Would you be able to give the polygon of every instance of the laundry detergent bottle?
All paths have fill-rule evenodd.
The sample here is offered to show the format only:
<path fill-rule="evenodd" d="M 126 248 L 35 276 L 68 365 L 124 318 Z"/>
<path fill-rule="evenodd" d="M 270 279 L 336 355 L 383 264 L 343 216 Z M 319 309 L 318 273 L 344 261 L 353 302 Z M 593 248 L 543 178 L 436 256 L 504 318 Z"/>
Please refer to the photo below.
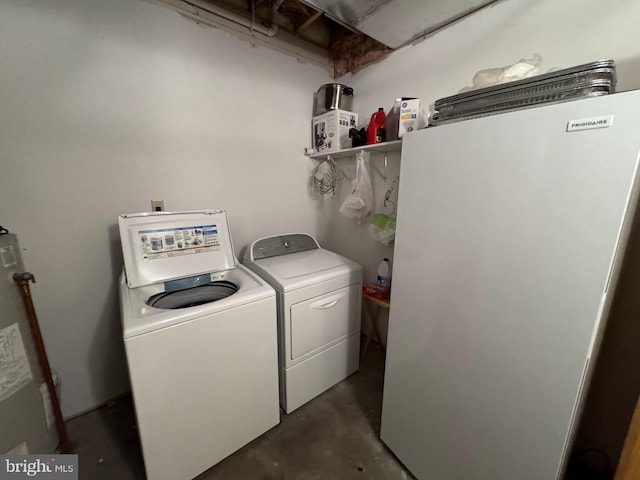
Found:
<path fill-rule="evenodd" d="M 385 134 L 384 131 L 386 120 L 386 115 L 383 108 L 379 107 L 377 112 L 375 112 L 372 114 L 370 122 L 367 129 L 367 144 L 373 144 L 385 142 L 384 141 Z"/>

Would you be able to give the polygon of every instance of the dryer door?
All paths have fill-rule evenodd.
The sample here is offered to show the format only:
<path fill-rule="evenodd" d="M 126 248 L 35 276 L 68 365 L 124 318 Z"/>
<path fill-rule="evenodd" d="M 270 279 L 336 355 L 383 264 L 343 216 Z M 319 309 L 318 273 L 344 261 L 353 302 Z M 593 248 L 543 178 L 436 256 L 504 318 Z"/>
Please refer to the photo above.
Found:
<path fill-rule="evenodd" d="M 342 338 L 359 330 L 360 322 L 358 317 L 360 297 L 360 284 L 354 284 L 302 302 L 297 303 L 291 306 L 290 316 L 291 328 L 291 359 L 294 360 L 315 350 L 325 347 Z"/>

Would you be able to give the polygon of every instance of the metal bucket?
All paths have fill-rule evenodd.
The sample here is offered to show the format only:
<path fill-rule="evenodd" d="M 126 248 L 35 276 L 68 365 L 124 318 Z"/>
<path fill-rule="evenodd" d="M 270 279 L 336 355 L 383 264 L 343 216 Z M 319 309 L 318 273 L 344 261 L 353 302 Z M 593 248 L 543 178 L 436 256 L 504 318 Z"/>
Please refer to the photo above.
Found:
<path fill-rule="evenodd" d="M 341 109 L 342 110 L 352 111 L 353 95 L 353 88 L 340 84 L 333 83 L 329 84 L 326 84 L 319 88 L 316 94 L 316 98 L 313 115 L 319 115 L 331 110 Z"/>

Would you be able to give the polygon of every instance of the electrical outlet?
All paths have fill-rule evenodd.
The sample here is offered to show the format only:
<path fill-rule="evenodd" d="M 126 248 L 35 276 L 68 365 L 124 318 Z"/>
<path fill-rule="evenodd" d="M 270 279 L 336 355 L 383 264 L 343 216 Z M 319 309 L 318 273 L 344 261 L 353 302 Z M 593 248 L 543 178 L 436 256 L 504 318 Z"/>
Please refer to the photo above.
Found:
<path fill-rule="evenodd" d="M 151 205 L 152 211 L 156 212 L 157 211 L 164 211 L 164 204 L 163 200 L 151 200 Z"/>

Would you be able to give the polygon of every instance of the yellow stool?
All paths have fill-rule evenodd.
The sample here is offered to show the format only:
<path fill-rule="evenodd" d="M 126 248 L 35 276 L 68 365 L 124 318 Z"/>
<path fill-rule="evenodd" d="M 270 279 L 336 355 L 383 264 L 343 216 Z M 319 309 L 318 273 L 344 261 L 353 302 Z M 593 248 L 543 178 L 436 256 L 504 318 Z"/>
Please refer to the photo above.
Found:
<path fill-rule="evenodd" d="M 376 339 L 384 351 L 385 347 L 384 343 L 381 338 L 378 327 L 378 319 L 381 309 L 385 309 L 389 310 L 390 306 L 389 300 L 379 299 L 365 293 L 362 293 L 363 297 L 365 300 L 371 321 L 371 325 Z M 367 338 L 363 349 L 361 353 L 360 361 L 362 361 L 366 355 L 371 339 L 371 334 L 367 334 Z"/>

